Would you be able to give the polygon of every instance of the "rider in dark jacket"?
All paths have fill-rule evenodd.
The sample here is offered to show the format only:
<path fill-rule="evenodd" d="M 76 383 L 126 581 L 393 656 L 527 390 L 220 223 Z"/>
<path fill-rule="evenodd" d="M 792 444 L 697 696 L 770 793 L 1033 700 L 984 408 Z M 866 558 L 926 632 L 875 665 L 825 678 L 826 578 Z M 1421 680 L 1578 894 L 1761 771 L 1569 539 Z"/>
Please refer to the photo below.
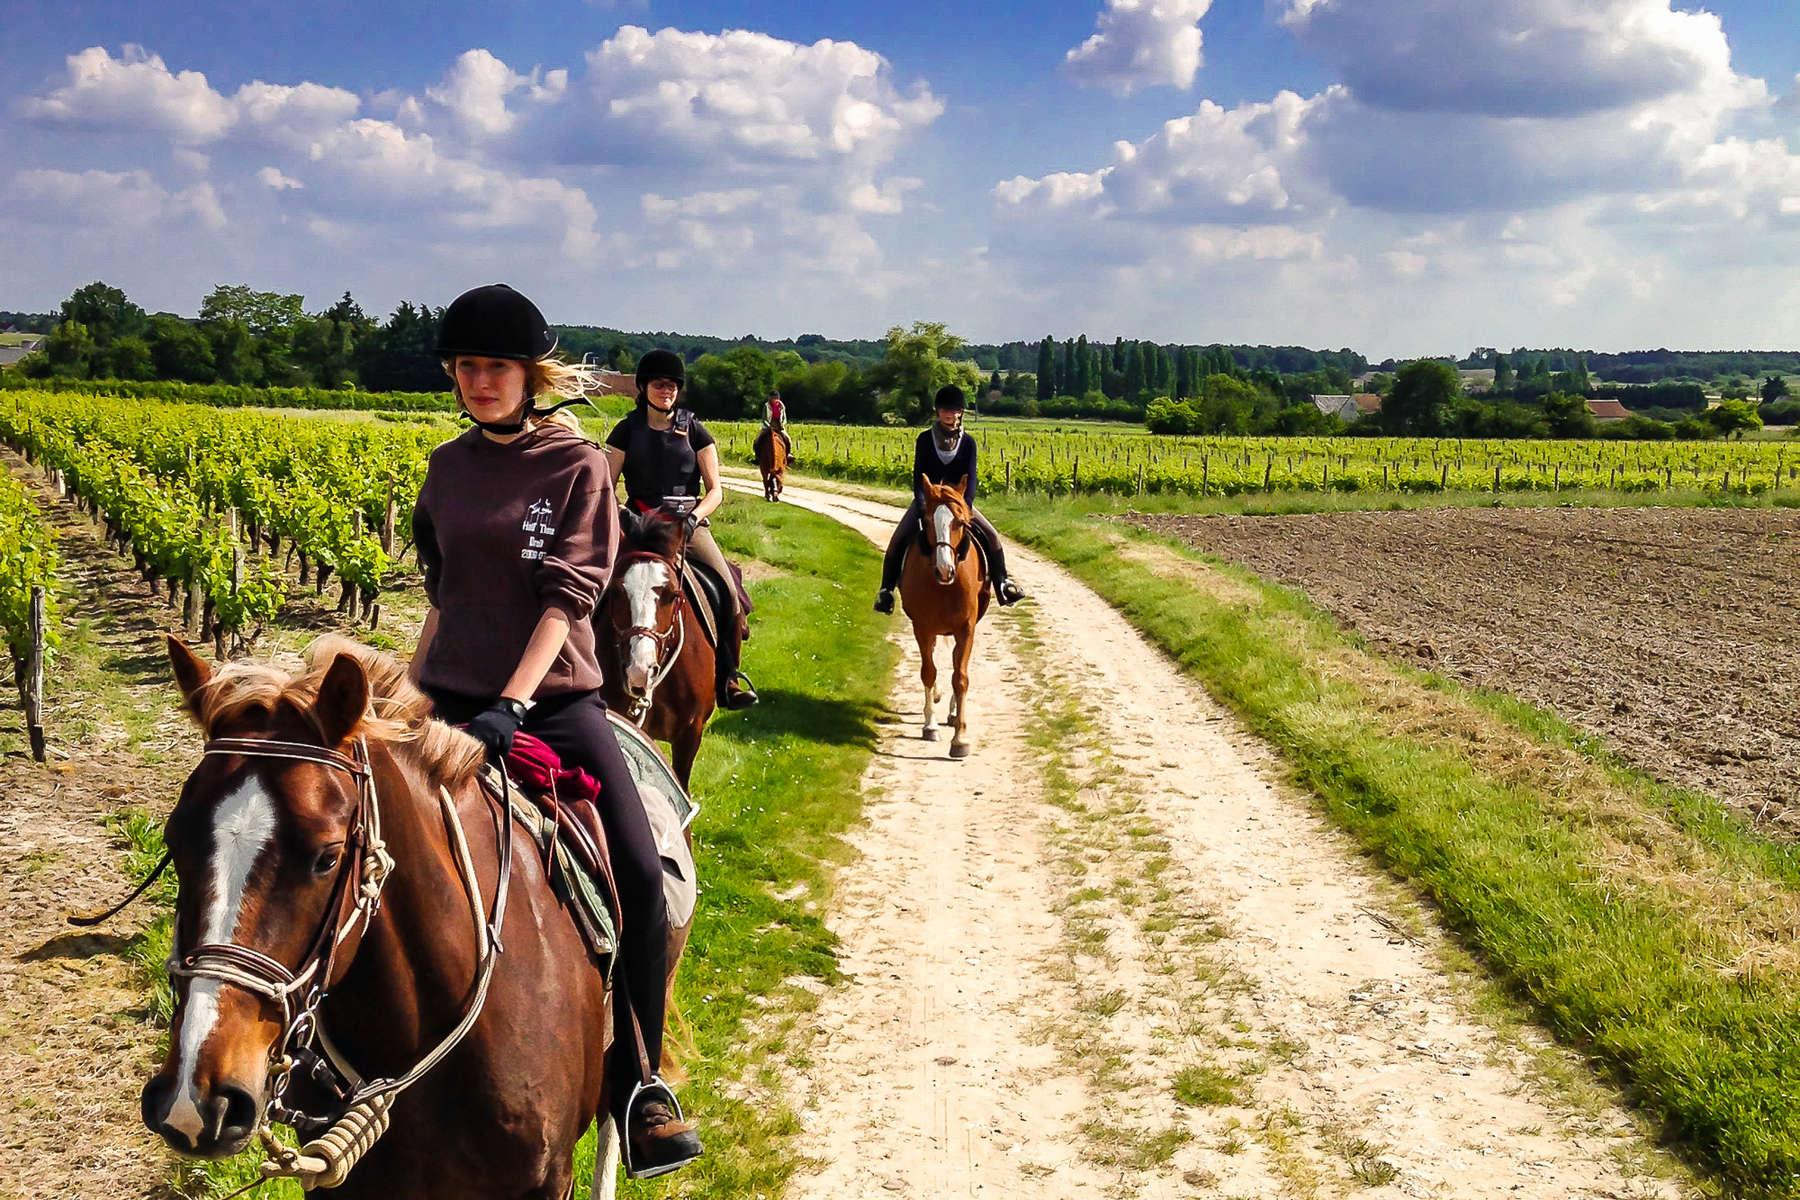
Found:
<path fill-rule="evenodd" d="M 881 587 L 874 609 L 891 614 L 908 542 L 915 536 L 924 512 L 922 477 L 942 486 L 962 481 L 972 517 L 971 528 L 983 546 L 997 601 L 1009 606 L 1027 595 L 1008 575 L 1002 543 L 992 524 L 974 508 L 977 486 L 977 450 L 975 442 L 961 427 L 966 401 L 962 390 L 953 384 L 940 389 L 935 399 L 936 422 L 918 437 L 912 474 L 914 499 L 889 542 L 884 559 Z"/>
<path fill-rule="evenodd" d="M 568 415 L 537 408 L 542 395 L 579 397 L 591 381 L 584 370 L 553 358 L 554 338 L 535 304 L 508 286 L 492 284 L 457 297 L 442 319 L 438 352 L 451 374 L 458 405 L 476 426 L 433 452 L 414 512 L 415 542 L 430 606 L 410 669 L 443 720 L 461 724 L 497 758 L 505 756 L 521 728 L 546 742 L 567 764 L 584 769 L 602 783 L 599 807 L 622 911 L 615 1044 L 634 1045 L 633 1016 L 653 1068 L 661 1060 L 669 939 L 660 853 L 639 793 L 606 716 L 590 617 L 607 583 L 620 532 L 612 484 L 605 459 Z M 664 1174 L 701 1155 L 700 1141 L 662 1080 L 642 1077 L 636 1054 L 620 1053 L 609 1059 L 618 1123 L 633 1176 Z"/>

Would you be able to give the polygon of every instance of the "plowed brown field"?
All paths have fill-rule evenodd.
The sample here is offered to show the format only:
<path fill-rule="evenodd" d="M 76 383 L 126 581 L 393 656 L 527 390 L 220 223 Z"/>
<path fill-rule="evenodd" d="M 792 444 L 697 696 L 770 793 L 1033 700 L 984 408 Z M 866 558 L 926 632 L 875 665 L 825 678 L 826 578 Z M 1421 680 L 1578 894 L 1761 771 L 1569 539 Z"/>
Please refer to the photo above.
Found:
<path fill-rule="evenodd" d="M 1299 589 L 1381 651 L 1470 684 L 1501 690 L 1556 711 L 1659 779 L 1708 792 L 1766 825 L 1800 835 L 1800 514 L 1789 510 L 1573 509 L 1462 509 L 1279 516 L 1135 516 L 1135 523 Z"/>

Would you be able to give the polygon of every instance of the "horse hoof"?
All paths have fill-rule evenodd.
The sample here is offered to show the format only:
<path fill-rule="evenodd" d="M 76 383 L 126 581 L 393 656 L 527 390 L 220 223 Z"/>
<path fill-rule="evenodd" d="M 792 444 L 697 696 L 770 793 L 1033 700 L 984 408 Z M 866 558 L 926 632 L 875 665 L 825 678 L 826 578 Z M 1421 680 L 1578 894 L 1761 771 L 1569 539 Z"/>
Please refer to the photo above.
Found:
<path fill-rule="evenodd" d="M 949 750 L 949 756 L 953 759 L 960 759 L 965 758 L 970 754 L 972 747 L 970 743 L 963 741 L 953 741 Z"/>
<path fill-rule="evenodd" d="M 921 731 L 921 738 L 926 741 L 936 741 L 938 736 L 936 728 L 926 728 Z"/>

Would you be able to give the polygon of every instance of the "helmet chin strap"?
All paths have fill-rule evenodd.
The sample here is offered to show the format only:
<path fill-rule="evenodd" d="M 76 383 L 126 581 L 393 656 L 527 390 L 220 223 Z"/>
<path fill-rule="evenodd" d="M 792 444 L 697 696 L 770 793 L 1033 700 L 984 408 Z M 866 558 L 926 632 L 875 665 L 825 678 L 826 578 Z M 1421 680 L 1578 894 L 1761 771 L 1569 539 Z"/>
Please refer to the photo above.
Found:
<path fill-rule="evenodd" d="M 477 419 L 465 408 L 461 409 L 461 416 L 485 432 L 501 435 L 513 435 L 523 432 L 527 422 L 534 418 L 542 418 L 573 405 L 590 403 L 587 397 L 582 396 L 567 400 L 543 409 L 536 408 L 534 399 L 528 399 L 521 410 L 517 420 L 510 422 L 488 422 Z"/>

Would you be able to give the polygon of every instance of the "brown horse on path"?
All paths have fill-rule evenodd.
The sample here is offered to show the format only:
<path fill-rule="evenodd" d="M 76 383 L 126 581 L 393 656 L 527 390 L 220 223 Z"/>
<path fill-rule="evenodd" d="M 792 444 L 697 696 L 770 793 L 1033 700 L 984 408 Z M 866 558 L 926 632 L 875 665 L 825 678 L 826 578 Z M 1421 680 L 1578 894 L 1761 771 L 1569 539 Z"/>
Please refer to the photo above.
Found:
<path fill-rule="evenodd" d="M 770 429 L 765 427 L 755 438 L 754 448 L 757 465 L 762 477 L 766 501 L 778 502 L 783 487 L 785 470 L 788 464 L 788 453 L 786 443 Z"/>
<path fill-rule="evenodd" d="M 715 654 L 681 581 L 687 543 L 681 523 L 654 515 L 642 516 L 628 509 L 622 514 L 624 545 L 594 618 L 603 676 L 602 696 L 609 707 L 626 715 L 652 737 L 669 743 L 671 762 L 683 787 L 687 788 L 706 725 L 716 705 Z"/>
<path fill-rule="evenodd" d="M 939 696 L 933 653 L 937 637 L 953 637 L 951 706 L 945 721 L 954 727 L 949 756 L 960 759 L 968 754 L 966 701 L 975 630 L 992 597 L 984 561 L 970 530 L 971 513 L 964 492 L 966 480 L 947 486 L 935 484 L 921 475 L 924 499 L 923 521 L 932 553 L 920 553 L 916 542 L 905 558 L 900 587 L 901 604 L 912 622 L 921 657 L 921 679 L 925 690 L 923 739 L 936 740 L 934 705 Z"/>
<path fill-rule="evenodd" d="M 180 884 L 169 968 L 176 1002 L 166 1060 L 142 1092 L 144 1122 L 183 1155 L 212 1158 L 234 1155 L 297 1110 L 342 1107 L 307 1074 L 305 1050 L 314 1043 L 369 1083 L 363 1091 L 391 1122 L 361 1154 L 334 1193 L 350 1200 L 447 1200 L 499 1196 L 562 1200 L 572 1189 L 574 1145 L 594 1119 L 609 1112 L 610 995 L 573 919 L 561 913 L 531 838 L 510 836 L 512 824 L 475 778 L 484 753 L 476 741 L 432 719 L 430 704 L 391 658 L 342 639 L 323 638 L 308 651 L 312 666 L 298 677 L 259 663 L 210 668 L 172 637 L 169 652 L 186 706 L 209 741 L 164 831 Z M 671 930 L 671 980 L 689 929 Z"/>

